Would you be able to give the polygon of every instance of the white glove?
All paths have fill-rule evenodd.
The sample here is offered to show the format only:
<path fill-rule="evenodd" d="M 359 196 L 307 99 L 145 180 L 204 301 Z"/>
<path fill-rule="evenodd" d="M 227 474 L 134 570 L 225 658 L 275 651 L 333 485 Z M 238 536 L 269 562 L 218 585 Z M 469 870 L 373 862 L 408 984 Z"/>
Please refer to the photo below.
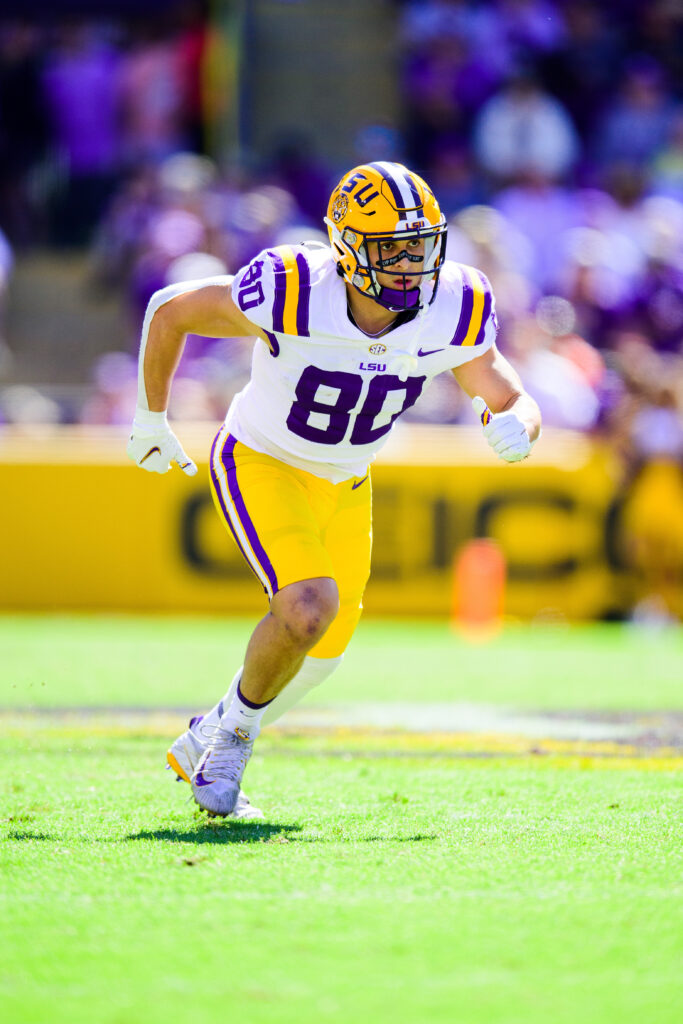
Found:
<path fill-rule="evenodd" d="M 171 468 L 171 462 L 176 462 L 186 475 L 193 476 L 197 473 L 197 467 L 184 451 L 178 439 L 169 426 L 165 412 L 154 412 L 137 407 L 127 447 L 128 457 L 144 470 L 164 474 Z"/>
<path fill-rule="evenodd" d="M 515 412 L 506 412 L 495 414 L 491 412 L 482 397 L 477 396 L 472 399 L 472 406 L 482 422 L 484 428 L 483 432 L 490 446 L 500 458 L 508 462 L 520 461 L 529 455 L 533 442 L 530 441 L 525 425 Z"/>

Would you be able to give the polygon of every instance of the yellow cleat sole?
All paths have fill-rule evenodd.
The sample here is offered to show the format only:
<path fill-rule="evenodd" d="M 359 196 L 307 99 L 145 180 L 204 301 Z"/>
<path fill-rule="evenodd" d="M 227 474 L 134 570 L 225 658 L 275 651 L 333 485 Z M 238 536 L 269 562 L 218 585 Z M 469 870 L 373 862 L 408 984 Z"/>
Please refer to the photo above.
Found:
<path fill-rule="evenodd" d="M 190 779 L 184 770 L 180 765 L 170 749 L 167 751 L 167 763 L 176 774 L 182 779 L 188 783 L 190 783 Z"/>

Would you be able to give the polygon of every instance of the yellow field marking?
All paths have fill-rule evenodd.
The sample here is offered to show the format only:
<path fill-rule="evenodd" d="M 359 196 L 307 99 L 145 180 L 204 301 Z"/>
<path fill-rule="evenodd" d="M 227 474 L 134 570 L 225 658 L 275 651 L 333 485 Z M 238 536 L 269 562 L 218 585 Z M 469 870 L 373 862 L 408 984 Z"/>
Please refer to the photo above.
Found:
<path fill-rule="evenodd" d="M 443 756 L 485 761 L 492 758 L 510 759 L 540 766 L 580 769 L 611 768 L 657 771 L 683 771 L 683 751 L 680 747 L 662 746 L 655 747 L 609 741 L 538 738 L 495 732 L 412 732 L 396 729 L 360 728 L 356 726 L 340 726 L 328 728 L 285 728 L 267 728 L 259 741 L 262 751 L 276 754 L 283 752 L 302 754 L 312 752 L 337 756 L 341 754 L 379 756 Z M 8 737 L 26 742 L 39 733 L 64 739 L 131 738 L 158 738 L 164 745 L 187 727 L 187 714 L 165 710 L 84 709 L 53 712 L 0 711 L 0 731 Z"/>
<path fill-rule="evenodd" d="M 636 745 L 609 741 L 562 740 L 496 733 L 442 733 L 434 732 L 414 733 L 397 730 L 361 730 L 356 727 L 341 727 L 328 730 L 305 729 L 289 730 L 285 728 L 269 732 L 273 740 L 299 738 L 316 747 L 319 752 L 335 753 L 338 749 L 354 754 L 369 754 L 429 756 L 438 755 L 472 758 L 522 758 L 539 764 L 547 763 L 557 767 L 561 765 L 584 768 L 612 765 L 622 768 L 633 767 L 642 770 L 683 770 L 683 752 L 680 748 L 663 746 L 643 748 Z"/>

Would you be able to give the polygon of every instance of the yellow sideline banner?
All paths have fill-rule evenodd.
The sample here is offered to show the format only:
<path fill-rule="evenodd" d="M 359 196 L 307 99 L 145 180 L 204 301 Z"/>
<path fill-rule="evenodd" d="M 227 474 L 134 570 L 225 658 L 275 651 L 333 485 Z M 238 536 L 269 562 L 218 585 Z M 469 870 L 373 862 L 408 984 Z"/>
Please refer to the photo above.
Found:
<path fill-rule="evenodd" d="M 573 619 L 617 615 L 628 609 L 636 593 L 633 573 L 626 564 L 624 527 L 630 499 L 619 491 L 618 472 L 607 449 L 578 434 L 547 430 L 527 462 L 505 465 L 492 456 L 478 428 L 399 426 L 372 471 L 375 511 L 373 570 L 364 605 L 368 614 L 448 615 L 450 607 L 453 555 L 474 536 L 490 536 L 499 542 L 507 560 L 506 614 L 524 618 L 565 616 Z M 164 476 L 142 472 L 125 458 L 125 428 L 7 429 L 0 433 L 2 567 L 0 571 L 0 607 L 6 610 L 36 609 L 147 610 L 259 613 L 266 609 L 263 592 L 215 514 L 208 486 L 208 457 L 213 425 L 179 425 L 176 430 L 200 471 L 191 479 L 176 469 Z M 639 515 L 648 518 L 654 509 L 641 497 Z"/>

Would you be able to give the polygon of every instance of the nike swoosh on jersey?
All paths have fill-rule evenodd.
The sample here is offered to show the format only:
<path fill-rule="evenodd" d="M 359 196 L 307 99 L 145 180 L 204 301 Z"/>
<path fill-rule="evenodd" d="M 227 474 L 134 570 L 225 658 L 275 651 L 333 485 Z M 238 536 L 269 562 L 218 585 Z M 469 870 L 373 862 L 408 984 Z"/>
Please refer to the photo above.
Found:
<path fill-rule="evenodd" d="M 147 452 L 145 456 L 141 459 L 139 464 L 142 465 L 153 453 L 157 452 L 161 455 L 161 451 L 158 446 L 154 446 Z"/>
<path fill-rule="evenodd" d="M 417 353 L 418 357 L 423 356 L 429 356 L 429 355 L 444 351 L 446 349 L 441 348 L 433 350 L 425 351 L 419 349 Z"/>
<path fill-rule="evenodd" d="M 370 474 L 366 474 L 366 476 L 361 480 L 353 483 L 352 488 L 352 489 L 356 489 L 362 485 L 368 478 Z"/>

